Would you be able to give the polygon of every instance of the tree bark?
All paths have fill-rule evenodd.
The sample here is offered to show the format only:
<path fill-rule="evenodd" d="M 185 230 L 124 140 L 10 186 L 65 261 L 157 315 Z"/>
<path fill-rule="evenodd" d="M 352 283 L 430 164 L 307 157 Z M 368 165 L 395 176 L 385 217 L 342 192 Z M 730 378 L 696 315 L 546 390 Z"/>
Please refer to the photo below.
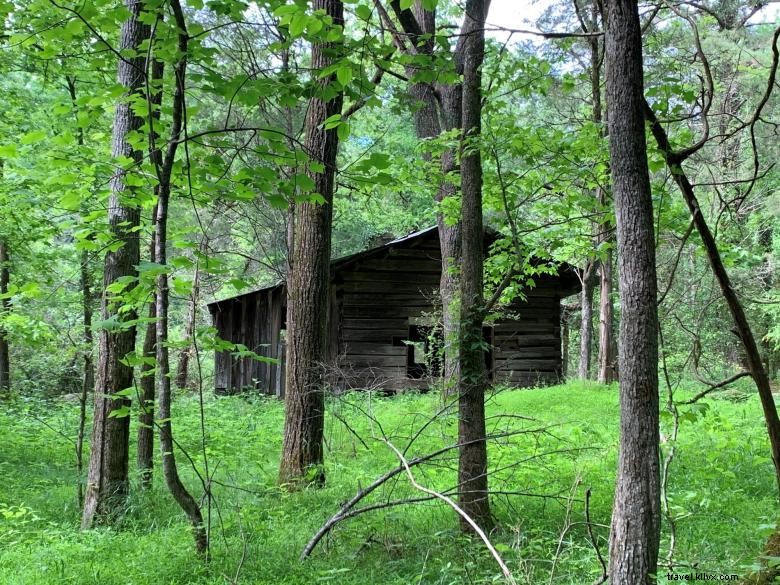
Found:
<path fill-rule="evenodd" d="M 81 252 L 80 273 L 80 280 L 82 292 L 83 331 L 84 337 L 83 362 L 83 378 L 81 392 L 79 398 L 79 419 L 76 446 L 76 452 L 78 483 L 77 493 L 78 497 L 79 509 L 83 508 L 84 501 L 83 486 L 83 449 L 85 434 L 87 401 L 89 391 L 94 390 L 95 382 L 93 356 L 94 339 L 92 330 L 93 322 L 93 306 L 94 300 L 92 288 L 92 277 L 89 253 L 85 250 Z"/>
<path fill-rule="evenodd" d="M 114 394 L 133 385 L 132 367 L 122 363 L 123 358 L 135 348 L 135 327 L 122 325 L 115 328 L 103 328 L 100 333 L 99 351 L 89 471 L 85 502 L 82 518 L 82 528 L 88 529 L 97 522 L 108 521 L 119 511 L 126 498 L 128 490 L 129 417 L 111 414 L 128 405 L 129 399 Z M 140 222 L 140 210 L 125 182 L 126 169 L 118 169 L 112 178 L 108 212 L 109 228 L 115 240 L 124 243 L 119 249 L 108 252 L 105 257 L 103 291 L 101 314 L 102 320 L 132 320 L 136 317 L 133 313 L 121 315 L 118 310 L 122 299 L 110 298 L 105 289 L 119 278 L 136 275 L 139 261 L 139 241 L 136 229 Z M 145 2 L 124 0 L 129 16 L 122 26 L 118 48 L 124 57 L 119 60 L 117 81 L 128 90 L 128 97 L 141 92 L 144 85 L 146 62 L 141 46 L 150 35 L 150 27 L 140 20 Z M 128 134 L 139 129 L 145 121 L 133 113 L 129 99 L 124 99 L 116 108 L 113 128 L 112 153 L 115 158 L 127 157 L 139 165 L 143 157 L 142 151 L 135 151 L 127 139 Z"/>
<path fill-rule="evenodd" d="M 148 316 L 150 320 L 146 327 L 142 348 L 142 355 L 145 361 L 141 364 L 139 377 L 140 397 L 137 437 L 137 466 L 140 478 L 140 484 L 142 488 L 148 488 L 152 486 L 154 451 L 154 412 L 155 390 L 155 364 L 148 361 L 156 359 L 156 338 L 157 292 L 155 287 L 148 309 Z M 150 246 L 150 257 L 153 262 L 156 255 L 156 242 L 155 231 L 153 231 Z M 156 205 L 153 212 L 154 221 L 156 222 L 157 210 Z"/>
<path fill-rule="evenodd" d="M 610 534 L 610 581 L 614 584 L 650 585 L 655 582 L 660 536 L 659 414 L 658 378 L 657 295 L 653 212 L 647 158 L 643 109 L 643 75 L 641 30 L 636 0 L 606 0 L 606 95 L 610 113 L 609 141 L 613 190 L 616 210 L 621 316 L 619 339 L 621 383 L 620 388 L 620 441 L 617 482 Z"/>
<path fill-rule="evenodd" d="M 581 314 L 580 337 L 580 350 L 578 374 L 579 379 L 584 380 L 590 379 L 592 345 L 593 337 L 593 296 L 595 283 L 596 269 L 596 265 L 595 261 L 590 261 L 582 272 L 582 289 L 580 295 Z"/>
<path fill-rule="evenodd" d="M 597 381 L 601 384 L 608 384 L 618 379 L 617 374 L 614 332 L 614 309 L 612 300 L 613 282 L 612 252 L 607 250 L 600 263 L 599 283 L 600 293 L 599 320 L 599 347 Z"/>
<path fill-rule="evenodd" d="M 142 356 L 144 360 L 140 368 L 139 382 L 140 396 L 137 437 L 137 468 L 139 473 L 140 485 L 143 489 L 151 487 L 153 475 L 154 447 L 154 410 L 156 365 L 153 361 L 156 357 L 156 312 L 157 294 L 156 289 L 152 290 L 148 311 L 149 324 L 147 322 L 142 348 Z M 150 114 L 154 125 L 160 120 L 163 91 L 164 62 L 154 58 L 151 64 L 152 85 L 153 91 L 148 99 L 154 108 Z M 150 159 L 157 169 L 162 167 L 162 151 L 157 145 L 158 135 L 155 130 L 154 138 L 150 145 Z M 149 250 L 149 259 L 154 262 L 156 251 L 156 231 L 157 206 L 155 205 L 151 215 L 153 224 Z M 160 184 L 155 186 L 155 193 L 159 198 Z"/>
<path fill-rule="evenodd" d="M 310 100 L 307 114 L 305 145 L 307 154 L 311 160 L 322 165 L 322 172 L 309 172 L 317 193 L 324 199 L 323 203 L 303 202 L 296 205 L 295 231 L 292 267 L 287 282 L 288 305 L 286 385 L 284 438 L 279 473 L 279 483 L 292 487 L 311 480 L 317 483 L 323 483 L 324 367 L 327 355 L 332 210 L 338 142 L 337 129 L 324 130 L 323 123 L 327 118 L 342 112 L 343 90 L 334 88 L 335 78 L 333 74 L 321 80 L 315 93 Z M 321 71 L 339 58 L 341 42 L 315 42 L 312 47 L 312 70 Z M 323 11 L 332 18 L 334 26 L 343 26 L 343 6 L 341 0 L 314 0 L 312 9 Z"/>
<path fill-rule="evenodd" d="M 161 271 L 156 280 L 156 334 L 155 341 L 156 351 L 159 433 L 163 475 L 167 486 L 174 499 L 186 515 L 192 526 L 196 550 L 200 554 L 208 555 L 208 534 L 199 505 L 184 485 L 179 476 L 175 457 L 171 413 L 171 378 L 168 341 L 169 284 L 167 271 Z M 171 178 L 177 150 L 186 116 L 185 97 L 185 84 L 189 37 L 180 0 L 171 0 L 170 5 L 178 31 L 178 59 L 174 67 L 174 81 L 175 85 L 172 107 L 170 134 L 165 155 L 161 160 L 155 159 L 158 178 L 158 197 L 154 227 L 155 263 L 161 266 L 167 265 L 167 228 L 168 212 L 171 189 Z M 204 472 L 208 475 L 208 466 Z"/>
<path fill-rule="evenodd" d="M 4 240 L 0 240 L 0 295 L 3 295 L 0 305 L 0 317 L 2 317 L 10 311 L 10 299 L 6 298 L 10 279 L 9 257 L 8 246 Z M 10 356 L 8 339 L 6 331 L 0 325 L 0 395 L 6 394 L 10 389 Z M 0 177 L 2 168 L 0 165 Z"/>
<path fill-rule="evenodd" d="M 468 34 L 466 41 L 463 84 L 463 114 L 461 148 L 461 215 L 462 255 L 460 281 L 459 370 L 458 387 L 459 409 L 459 505 L 483 530 L 489 531 L 493 524 L 489 504 L 484 400 L 487 383 L 484 354 L 485 350 L 482 332 L 484 315 L 484 266 L 482 200 L 483 175 L 480 149 L 482 104 L 481 71 L 485 51 L 484 28 L 486 9 L 484 0 L 468 0 L 465 12 Z M 473 527 L 461 516 L 460 526 L 462 532 L 473 532 Z"/>

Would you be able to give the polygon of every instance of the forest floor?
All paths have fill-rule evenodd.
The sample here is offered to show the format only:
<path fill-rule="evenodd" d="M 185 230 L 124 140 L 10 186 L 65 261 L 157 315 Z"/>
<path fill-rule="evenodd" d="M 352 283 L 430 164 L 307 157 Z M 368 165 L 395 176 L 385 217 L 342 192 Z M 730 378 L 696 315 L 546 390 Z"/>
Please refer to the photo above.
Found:
<path fill-rule="evenodd" d="M 214 495 L 211 517 L 212 560 L 204 564 L 194 553 L 189 528 L 167 492 L 157 469 L 153 489 L 142 493 L 135 480 L 128 506 L 118 526 L 80 533 L 73 448 L 79 405 L 65 402 L 19 401 L 0 415 L 0 578 L 1 584 L 315 584 L 476 584 L 501 582 L 498 569 L 481 543 L 458 536 L 454 512 L 438 501 L 372 511 L 337 525 L 305 563 L 298 562 L 301 550 L 320 525 L 359 489 L 399 464 L 383 437 L 403 450 L 417 433 L 407 456 L 420 456 L 455 442 L 457 423 L 451 411 L 420 430 L 441 408 L 441 398 L 431 393 L 390 398 L 353 394 L 329 400 L 326 424 L 327 487 L 289 494 L 274 487 L 283 426 L 283 404 L 272 399 L 239 397 L 205 399 L 206 448 Z M 602 573 L 584 524 L 586 490 L 591 489 L 589 512 L 602 554 L 606 555 L 609 518 L 614 486 L 618 428 L 617 388 L 574 383 L 553 388 L 496 392 L 488 401 L 489 432 L 527 431 L 490 442 L 492 504 L 499 528 L 490 536 L 519 583 L 590 584 Z M 680 573 L 743 574 L 753 565 L 776 521 L 776 493 L 759 403 L 754 396 L 737 401 L 721 398 L 681 410 L 681 425 L 667 488 L 675 526 L 674 571 Z M 177 438 L 203 472 L 198 398 L 186 395 L 175 402 L 174 422 Z M 455 450 L 429 464 L 413 468 L 417 481 L 440 491 L 454 486 Z M 366 499 L 363 503 L 421 496 L 402 474 Z M 188 485 L 199 495 L 203 489 L 182 453 L 177 459 Z M 671 445 L 671 420 L 662 416 L 664 454 Z M 670 545 L 670 524 L 664 521 L 661 556 L 665 559 Z"/>

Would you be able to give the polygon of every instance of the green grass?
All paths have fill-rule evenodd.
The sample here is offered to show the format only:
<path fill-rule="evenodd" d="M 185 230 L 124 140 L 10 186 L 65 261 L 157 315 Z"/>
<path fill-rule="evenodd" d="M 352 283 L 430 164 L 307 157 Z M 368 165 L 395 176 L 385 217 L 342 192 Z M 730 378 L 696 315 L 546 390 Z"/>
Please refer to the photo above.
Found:
<path fill-rule="evenodd" d="M 213 560 L 206 565 L 195 556 L 188 526 L 166 491 L 157 469 L 153 488 L 145 494 L 135 487 L 119 526 L 80 533 L 72 443 L 24 412 L 33 408 L 36 416 L 67 436 L 74 435 L 78 408 L 76 404 L 20 404 L 0 416 L 0 584 L 222 584 L 236 581 L 247 584 L 474 584 L 498 582 L 498 570 L 482 546 L 458 536 L 454 512 L 438 502 L 396 507 L 365 514 L 337 526 L 304 564 L 297 561 L 302 548 L 318 527 L 359 489 L 398 463 L 382 439 L 382 432 L 401 449 L 442 404 L 435 394 L 381 398 L 355 394 L 330 401 L 326 425 L 327 487 L 290 494 L 275 488 L 284 406 L 273 399 L 211 398 L 206 400 L 207 450 L 216 502 L 211 514 Z M 559 547 L 552 583 L 590 583 L 601 573 L 583 523 L 585 489 L 592 489 L 590 513 L 603 554 L 606 548 L 617 453 L 618 389 L 579 383 L 544 389 L 496 392 L 488 401 L 489 431 L 534 430 L 490 443 L 491 489 L 528 495 L 495 495 L 492 504 L 500 528 L 491 536 L 520 583 L 547 583 Z M 759 403 L 753 398 L 743 402 L 709 401 L 710 408 L 685 412 L 668 490 L 677 516 L 675 562 L 713 572 L 742 574 L 760 553 L 767 526 L 776 520 L 776 493 Z M 198 401 L 186 396 L 176 401 L 174 419 L 177 439 L 202 467 Z M 431 423 L 409 449 L 410 458 L 455 442 L 456 421 L 451 412 Z M 440 489 L 454 486 L 455 450 L 414 471 L 421 484 Z M 402 475 L 364 502 L 419 496 Z M 180 453 L 178 459 L 184 478 L 198 495 L 203 493 L 190 466 Z M 669 526 L 664 524 L 662 558 L 669 547 Z M 571 527 L 560 537 L 568 518 Z"/>

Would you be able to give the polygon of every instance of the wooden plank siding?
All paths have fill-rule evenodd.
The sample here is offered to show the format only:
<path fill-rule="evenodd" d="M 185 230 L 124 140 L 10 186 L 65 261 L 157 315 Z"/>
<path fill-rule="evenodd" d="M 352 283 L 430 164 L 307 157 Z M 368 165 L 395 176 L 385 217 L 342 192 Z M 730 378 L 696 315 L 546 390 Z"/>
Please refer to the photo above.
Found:
<path fill-rule="evenodd" d="M 441 264 L 438 233 L 433 229 L 333 263 L 329 312 L 328 383 L 336 389 L 382 388 L 389 391 L 425 387 L 426 381 L 407 376 L 407 346 L 402 343 L 410 335 L 410 325 L 424 315 L 433 313 L 437 303 Z M 491 364 L 493 381 L 520 386 L 548 384 L 559 381 L 562 369 L 560 315 L 560 299 L 576 292 L 576 280 L 570 271 L 563 276 L 539 276 L 524 302 L 516 302 L 492 326 L 489 336 L 493 345 Z M 277 358 L 283 345 L 279 334 L 285 324 L 286 294 L 284 284 L 209 304 L 214 324 L 221 338 L 244 345 L 261 355 Z M 248 358 L 236 359 L 225 352 L 215 355 L 215 384 L 217 393 L 232 393 L 249 389 L 268 394 L 283 394 L 283 365 L 261 363 Z"/>

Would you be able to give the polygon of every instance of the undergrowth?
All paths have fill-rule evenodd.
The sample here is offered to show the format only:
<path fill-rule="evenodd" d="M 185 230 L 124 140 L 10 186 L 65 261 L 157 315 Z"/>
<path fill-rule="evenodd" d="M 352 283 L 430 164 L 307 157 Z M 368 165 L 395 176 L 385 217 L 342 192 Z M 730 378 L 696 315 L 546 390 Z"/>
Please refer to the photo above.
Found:
<path fill-rule="evenodd" d="M 195 555 L 188 525 L 166 491 L 157 468 L 152 489 L 142 492 L 134 481 L 131 497 L 118 526 L 80 533 L 73 446 L 79 405 L 65 402 L 16 402 L 0 415 L 0 583 L 11 585 L 70 584 L 312 584 L 474 584 L 500 582 L 499 571 L 481 544 L 458 535 L 454 512 L 436 501 L 377 510 L 338 524 L 304 563 L 298 558 L 309 537 L 358 490 L 399 463 L 383 438 L 403 449 L 443 404 L 434 393 L 386 398 L 357 393 L 330 399 L 326 424 L 326 487 L 290 494 L 275 487 L 284 405 L 273 399 L 250 397 L 209 398 L 206 402 L 206 452 L 213 475 L 211 518 L 212 560 L 205 564 Z M 584 523 L 585 491 L 591 489 L 589 512 L 598 544 L 605 557 L 618 443 L 618 399 L 616 387 L 573 383 L 546 389 L 495 391 L 487 405 L 489 433 L 504 435 L 490 443 L 492 505 L 500 528 L 490 536 L 520 583 L 590 584 L 602 572 Z M 773 474 L 758 401 L 753 397 L 743 401 L 707 400 L 708 408 L 685 408 L 668 490 L 678 538 L 673 557 L 676 572 L 744 573 L 752 566 L 777 518 Z M 175 402 L 174 430 L 178 440 L 203 472 L 198 401 L 186 395 Z M 455 442 L 457 423 L 451 410 L 430 423 L 408 449 L 408 457 L 420 456 Z M 413 469 L 418 482 L 444 491 L 455 484 L 456 450 Z M 366 499 L 365 504 L 419 496 L 402 474 Z M 182 475 L 197 495 L 204 491 L 182 453 L 177 455 Z M 665 521 L 661 557 L 667 556 L 670 531 Z"/>

